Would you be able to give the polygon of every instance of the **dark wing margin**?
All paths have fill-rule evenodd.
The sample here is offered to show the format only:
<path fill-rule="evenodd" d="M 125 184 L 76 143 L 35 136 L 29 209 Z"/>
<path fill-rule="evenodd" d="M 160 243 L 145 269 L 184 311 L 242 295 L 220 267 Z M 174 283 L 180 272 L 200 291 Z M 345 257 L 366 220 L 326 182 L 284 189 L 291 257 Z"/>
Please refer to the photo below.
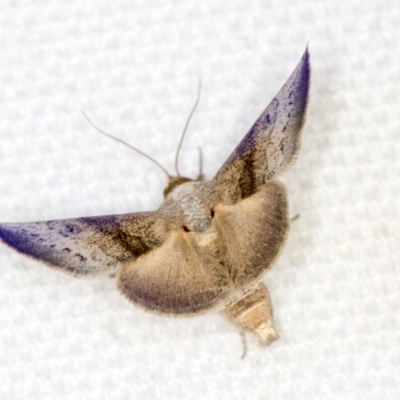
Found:
<path fill-rule="evenodd" d="M 43 262 L 64 272 L 76 275 L 88 275 L 103 272 L 114 271 L 119 263 L 136 258 L 160 244 L 152 229 L 155 220 L 153 212 L 109 216 L 91 217 L 50 221 L 23 223 L 0 223 L 0 240 L 14 249 L 21 253 Z"/>
<path fill-rule="evenodd" d="M 294 160 L 300 146 L 301 129 L 305 121 L 310 79 L 310 69 L 308 48 L 294 71 L 282 88 L 258 119 L 213 179 L 213 184 L 227 190 L 226 201 L 234 203 L 255 193 L 259 186 L 276 177 L 287 169 Z"/>

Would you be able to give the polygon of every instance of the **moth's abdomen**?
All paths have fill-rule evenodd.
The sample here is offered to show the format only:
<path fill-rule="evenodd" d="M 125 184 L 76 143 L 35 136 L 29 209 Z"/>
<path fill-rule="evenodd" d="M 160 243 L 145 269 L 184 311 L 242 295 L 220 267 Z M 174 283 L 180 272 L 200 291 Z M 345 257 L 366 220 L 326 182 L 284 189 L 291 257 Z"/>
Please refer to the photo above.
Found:
<path fill-rule="evenodd" d="M 269 294 L 264 284 L 261 283 L 256 289 L 251 290 L 238 299 L 226 306 L 225 311 L 231 320 L 237 324 L 243 329 L 254 333 L 258 336 L 260 345 L 267 346 L 280 337 L 273 325 L 273 313 L 271 301 Z"/>

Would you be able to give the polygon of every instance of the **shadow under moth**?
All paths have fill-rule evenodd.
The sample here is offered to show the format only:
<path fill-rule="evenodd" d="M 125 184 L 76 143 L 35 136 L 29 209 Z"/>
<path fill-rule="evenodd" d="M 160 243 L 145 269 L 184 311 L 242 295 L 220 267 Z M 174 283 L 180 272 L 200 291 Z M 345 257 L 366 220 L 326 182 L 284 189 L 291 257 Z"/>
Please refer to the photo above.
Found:
<path fill-rule="evenodd" d="M 268 345 L 279 337 L 273 325 L 271 300 L 266 287 L 259 280 L 271 268 L 284 244 L 289 228 L 287 195 L 283 184 L 275 179 L 292 164 L 299 149 L 301 132 L 305 119 L 308 97 L 310 75 L 309 56 L 307 49 L 300 62 L 280 91 L 257 120 L 211 181 L 205 181 L 200 177 L 194 180 L 180 176 L 170 176 L 163 203 L 157 211 L 118 215 L 37 222 L 0 224 L 0 239 L 17 251 L 75 276 L 91 275 L 104 272 L 115 274 L 118 288 L 131 302 L 149 311 L 169 315 L 196 315 L 212 309 L 224 309 L 229 318 L 243 329 L 256 334 L 261 345 Z"/>

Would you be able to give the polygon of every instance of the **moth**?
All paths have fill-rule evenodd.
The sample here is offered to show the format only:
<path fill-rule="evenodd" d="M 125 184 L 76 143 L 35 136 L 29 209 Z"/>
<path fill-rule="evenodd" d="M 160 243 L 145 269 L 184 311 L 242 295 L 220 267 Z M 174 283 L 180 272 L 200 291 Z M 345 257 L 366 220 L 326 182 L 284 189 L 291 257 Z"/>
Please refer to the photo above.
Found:
<path fill-rule="evenodd" d="M 216 174 L 212 180 L 206 181 L 200 177 L 194 180 L 181 176 L 170 176 L 163 203 L 157 211 L 128 214 L 36 222 L 0 224 L 0 240 L 17 251 L 74 276 L 92 275 L 105 272 L 115 275 L 118 288 L 128 300 L 148 311 L 166 315 L 192 316 L 214 309 L 223 309 L 229 318 L 242 329 L 255 333 L 261 345 L 268 345 L 279 337 L 273 323 L 271 299 L 266 287 L 259 281 L 275 262 L 283 246 L 289 230 L 288 203 L 285 187 L 276 178 L 292 164 L 300 147 L 300 138 L 307 107 L 310 77 L 309 53 L 307 49 L 291 76 Z"/>

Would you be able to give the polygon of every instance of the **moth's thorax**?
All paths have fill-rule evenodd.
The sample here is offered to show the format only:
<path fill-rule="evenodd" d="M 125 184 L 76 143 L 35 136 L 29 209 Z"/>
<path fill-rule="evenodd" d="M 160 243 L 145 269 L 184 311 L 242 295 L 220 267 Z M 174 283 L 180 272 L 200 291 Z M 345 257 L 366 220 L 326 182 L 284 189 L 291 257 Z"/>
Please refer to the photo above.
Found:
<path fill-rule="evenodd" d="M 212 219 L 211 210 L 214 200 L 207 189 L 208 182 L 192 181 L 177 185 L 166 197 L 164 202 L 159 209 L 160 216 L 166 219 L 172 229 L 178 229 L 184 226 L 187 231 L 196 232 L 204 232 L 210 227 Z"/>

